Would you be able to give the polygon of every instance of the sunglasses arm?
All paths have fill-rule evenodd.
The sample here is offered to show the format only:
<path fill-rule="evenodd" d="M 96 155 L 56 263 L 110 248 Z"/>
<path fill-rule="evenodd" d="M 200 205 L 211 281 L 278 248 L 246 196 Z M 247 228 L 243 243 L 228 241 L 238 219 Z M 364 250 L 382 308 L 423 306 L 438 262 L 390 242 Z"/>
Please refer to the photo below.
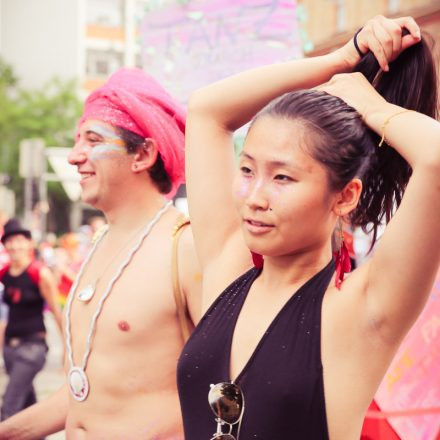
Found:
<path fill-rule="evenodd" d="M 217 428 L 216 435 L 221 434 L 223 433 L 222 429 L 222 425 L 225 423 L 219 418 L 216 419 L 217 424 Z"/>

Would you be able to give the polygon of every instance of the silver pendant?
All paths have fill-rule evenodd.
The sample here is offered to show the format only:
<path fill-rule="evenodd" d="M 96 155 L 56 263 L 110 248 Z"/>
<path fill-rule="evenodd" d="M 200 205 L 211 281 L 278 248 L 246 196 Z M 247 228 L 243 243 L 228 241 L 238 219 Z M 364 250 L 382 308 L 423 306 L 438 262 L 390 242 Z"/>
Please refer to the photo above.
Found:
<path fill-rule="evenodd" d="M 86 285 L 78 294 L 77 296 L 80 301 L 87 302 L 91 300 L 94 295 L 95 291 L 96 281 L 95 283 Z"/>
<path fill-rule="evenodd" d="M 78 367 L 73 367 L 69 370 L 67 379 L 69 386 L 70 391 L 74 399 L 78 401 L 83 401 L 87 398 L 89 391 L 89 383 L 85 372 L 82 368 Z"/>

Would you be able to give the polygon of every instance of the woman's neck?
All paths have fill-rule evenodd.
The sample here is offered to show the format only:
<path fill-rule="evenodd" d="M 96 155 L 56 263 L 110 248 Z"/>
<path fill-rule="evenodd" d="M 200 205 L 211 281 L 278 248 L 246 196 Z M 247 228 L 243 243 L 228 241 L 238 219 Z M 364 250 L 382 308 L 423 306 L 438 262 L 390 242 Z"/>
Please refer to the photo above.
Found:
<path fill-rule="evenodd" d="M 274 257 L 265 257 L 263 270 L 259 278 L 260 283 L 269 291 L 274 291 L 285 287 L 292 286 L 304 283 L 328 264 L 332 257 L 331 244 L 329 244 L 319 248 L 305 252 Z"/>

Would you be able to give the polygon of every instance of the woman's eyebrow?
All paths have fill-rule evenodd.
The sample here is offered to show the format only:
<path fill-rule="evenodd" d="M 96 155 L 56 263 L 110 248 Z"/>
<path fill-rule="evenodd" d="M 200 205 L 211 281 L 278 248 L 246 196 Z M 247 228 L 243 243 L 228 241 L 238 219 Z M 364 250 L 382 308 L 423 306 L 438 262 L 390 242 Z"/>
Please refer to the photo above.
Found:
<path fill-rule="evenodd" d="M 298 165 L 293 164 L 292 162 L 280 160 L 278 159 L 271 159 L 273 160 L 268 160 L 267 163 L 270 167 L 274 168 L 279 167 L 284 167 L 294 169 L 300 172 L 310 172 L 309 170 Z M 240 154 L 240 156 L 251 161 L 255 161 L 255 158 L 247 153 L 243 151 Z"/>

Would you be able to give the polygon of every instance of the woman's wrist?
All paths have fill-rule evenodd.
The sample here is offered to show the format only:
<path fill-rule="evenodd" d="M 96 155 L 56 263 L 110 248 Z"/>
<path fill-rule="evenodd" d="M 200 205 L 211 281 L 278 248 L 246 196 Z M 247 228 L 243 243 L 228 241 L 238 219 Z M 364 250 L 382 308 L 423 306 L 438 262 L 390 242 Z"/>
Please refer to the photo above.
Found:
<path fill-rule="evenodd" d="M 359 56 L 353 43 L 353 39 L 350 39 L 346 44 L 333 52 L 332 54 L 336 58 L 340 68 L 339 73 L 351 73 L 361 59 Z"/>
<path fill-rule="evenodd" d="M 383 126 L 386 121 L 394 115 L 405 110 L 405 109 L 399 106 L 389 103 L 384 100 L 384 103 L 373 106 L 367 109 L 365 114 L 363 117 L 364 122 L 373 130 L 378 134 L 381 135 L 383 134 Z"/>

